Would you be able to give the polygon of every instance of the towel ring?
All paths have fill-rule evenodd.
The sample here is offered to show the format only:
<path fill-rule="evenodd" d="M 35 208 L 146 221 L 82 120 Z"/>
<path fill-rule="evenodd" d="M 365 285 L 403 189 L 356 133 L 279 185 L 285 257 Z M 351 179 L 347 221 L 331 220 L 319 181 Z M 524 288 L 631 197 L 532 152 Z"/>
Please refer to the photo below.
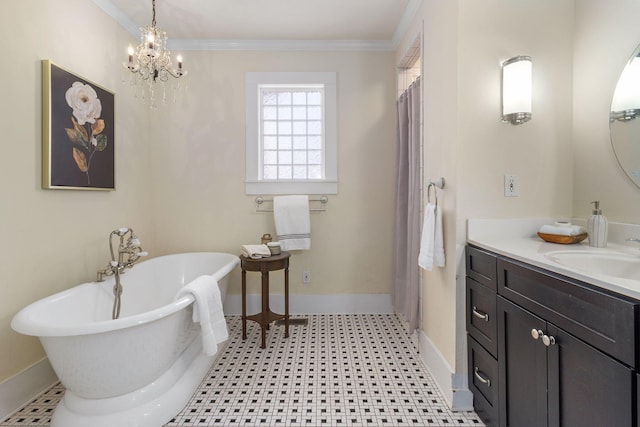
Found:
<path fill-rule="evenodd" d="M 437 206 L 438 203 L 437 198 L 437 188 L 436 184 L 431 182 L 431 183 L 428 184 L 427 191 L 427 199 L 428 203 L 431 203 L 431 188 L 433 188 L 435 200 L 435 205 Z"/>

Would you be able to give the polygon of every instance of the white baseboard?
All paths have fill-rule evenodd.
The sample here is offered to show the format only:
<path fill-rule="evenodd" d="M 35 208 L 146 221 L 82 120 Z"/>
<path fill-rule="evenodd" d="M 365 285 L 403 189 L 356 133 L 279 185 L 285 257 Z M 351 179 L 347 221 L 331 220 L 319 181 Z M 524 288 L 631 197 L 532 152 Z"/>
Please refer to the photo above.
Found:
<path fill-rule="evenodd" d="M 290 295 L 289 302 L 289 308 L 290 314 L 385 314 L 393 313 L 391 294 L 331 294 L 329 295 Z M 224 310 L 225 314 L 238 315 L 242 313 L 241 294 L 232 294 L 225 297 Z M 255 313 L 260 311 L 262 297 L 258 294 L 249 294 L 247 298 L 247 313 Z M 284 313 L 284 304 L 283 295 L 270 295 L 269 303 L 272 310 L 280 313 Z"/>
<path fill-rule="evenodd" d="M 419 331 L 419 346 L 420 356 L 427 367 L 437 386 L 443 395 L 448 405 L 452 411 L 468 411 L 473 410 L 473 395 L 469 389 L 466 374 L 456 374 L 452 369 L 441 353 L 429 338 L 423 331 Z"/>
<path fill-rule="evenodd" d="M 0 421 L 4 419 L 22 407 L 27 402 L 28 402 L 59 381 L 47 358 L 46 357 L 23 371 L 7 379 L 0 384 Z"/>

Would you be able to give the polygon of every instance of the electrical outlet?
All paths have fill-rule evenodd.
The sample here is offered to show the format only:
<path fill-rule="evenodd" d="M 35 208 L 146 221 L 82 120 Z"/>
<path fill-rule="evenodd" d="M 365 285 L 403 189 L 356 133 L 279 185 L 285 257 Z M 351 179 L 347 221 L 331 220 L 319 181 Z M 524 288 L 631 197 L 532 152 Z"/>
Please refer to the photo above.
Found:
<path fill-rule="evenodd" d="M 302 282 L 303 284 L 307 284 L 311 283 L 311 272 L 309 271 L 303 271 L 302 276 Z"/>
<path fill-rule="evenodd" d="M 515 197 L 519 196 L 519 181 L 517 175 L 504 175 L 504 197 Z"/>

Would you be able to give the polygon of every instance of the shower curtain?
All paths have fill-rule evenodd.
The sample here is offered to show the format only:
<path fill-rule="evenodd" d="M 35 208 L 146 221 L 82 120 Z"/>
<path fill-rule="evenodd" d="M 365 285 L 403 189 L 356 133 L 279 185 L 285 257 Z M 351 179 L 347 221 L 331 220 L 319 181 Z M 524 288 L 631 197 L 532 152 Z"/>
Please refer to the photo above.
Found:
<path fill-rule="evenodd" d="M 397 135 L 396 190 L 394 230 L 393 279 L 393 303 L 395 312 L 404 316 L 411 332 L 418 328 L 419 316 L 419 310 L 420 274 L 418 264 L 420 232 L 420 90 L 420 77 L 397 99 Z"/>

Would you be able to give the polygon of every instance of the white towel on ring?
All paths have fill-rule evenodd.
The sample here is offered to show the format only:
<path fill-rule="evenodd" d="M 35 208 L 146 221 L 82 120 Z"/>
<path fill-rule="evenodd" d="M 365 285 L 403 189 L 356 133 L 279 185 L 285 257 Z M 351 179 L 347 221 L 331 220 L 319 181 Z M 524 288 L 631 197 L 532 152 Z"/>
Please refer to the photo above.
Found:
<path fill-rule="evenodd" d="M 441 211 L 436 204 L 428 203 L 425 210 L 422 234 L 421 238 L 420 251 L 418 258 L 418 263 L 420 267 L 428 271 L 432 271 L 434 264 L 439 267 L 445 266 L 445 256 L 443 243 L 442 216 Z"/>
<path fill-rule="evenodd" d="M 310 226 L 309 203 L 308 196 L 304 195 L 294 195 L 290 196 L 282 196 L 274 197 L 273 201 L 274 211 L 274 219 L 276 230 L 283 251 L 303 249 L 304 250 L 310 249 Z"/>
<path fill-rule="evenodd" d="M 215 355 L 218 350 L 218 344 L 228 339 L 228 331 L 226 321 L 224 315 L 222 301 L 219 286 L 216 280 L 210 275 L 202 275 L 181 288 L 178 292 L 175 298 L 176 299 L 188 294 L 194 297 L 192 321 L 201 325 L 202 344 L 204 354 L 211 356 Z"/>

